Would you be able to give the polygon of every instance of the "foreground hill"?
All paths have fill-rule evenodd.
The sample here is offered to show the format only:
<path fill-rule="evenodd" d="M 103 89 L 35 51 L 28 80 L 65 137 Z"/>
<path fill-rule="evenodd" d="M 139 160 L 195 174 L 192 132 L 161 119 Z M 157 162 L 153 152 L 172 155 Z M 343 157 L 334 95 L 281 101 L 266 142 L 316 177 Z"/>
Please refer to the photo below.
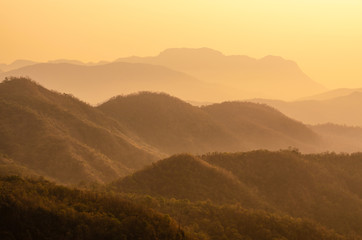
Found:
<path fill-rule="evenodd" d="M 245 239 L 263 239 L 267 240 L 280 239 L 340 240 L 349 239 L 310 221 L 272 214 L 261 211 L 252 211 L 244 209 L 239 206 L 220 206 L 207 202 L 200 202 L 194 203 L 187 201 L 171 199 L 158 199 L 148 196 L 86 191 L 59 186 L 45 180 L 27 179 L 11 176 L 0 178 L 0 183 L 2 194 L 0 200 L 0 208 L 2 215 L 0 219 L 0 239 L 7 239 L 144 239 L 148 240 L 157 239 L 183 240 L 190 239 L 206 240 Z"/>
<path fill-rule="evenodd" d="M 295 217 L 305 217 L 314 220 L 339 232 L 343 233 L 354 232 L 362 236 L 360 225 L 362 221 L 362 191 L 360 187 L 362 166 L 362 155 L 359 153 L 349 155 L 347 154 L 337 154 L 331 153 L 321 154 L 303 155 L 295 151 L 281 151 L 277 152 L 261 151 L 255 151 L 251 152 L 230 154 L 212 154 L 202 156 L 202 159 L 213 165 L 231 172 L 235 176 L 243 183 L 250 188 L 257 189 L 257 193 L 269 204 L 274 207 Z"/>
<path fill-rule="evenodd" d="M 113 96 L 121 94 L 127 94 L 139 91 L 159 91 L 166 92 L 184 99 L 199 99 L 201 91 L 205 95 L 210 95 L 218 96 L 222 90 L 220 87 L 216 87 L 202 82 L 189 75 L 178 71 L 172 70 L 166 67 L 139 63 L 127 63 L 117 62 L 99 65 L 89 66 L 76 64 L 62 63 L 42 63 L 24 67 L 1 74 L 0 78 L 11 76 L 15 76 L 19 77 L 26 76 L 36 80 L 47 88 L 63 92 L 70 93 L 92 104 L 97 104 L 106 100 Z M 221 98 L 213 98 L 213 102 Z"/>
<path fill-rule="evenodd" d="M 88 239 L 146 239 L 150 240 L 155 239 L 171 239 L 175 240 L 190 239 L 182 230 L 178 228 L 175 222 L 169 217 L 121 198 L 117 198 L 107 195 L 77 190 L 55 185 L 55 184 L 42 180 L 26 180 L 16 177 L 4 177 L 0 179 L 1 192 L 0 205 L 1 216 L 0 221 L 0 239 L 7 239 Z"/>
<path fill-rule="evenodd" d="M 250 152 L 238 153 L 216 153 L 195 157 L 188 155 L 177 155 L 161 161 L 147 168 L 114 182 L 110 186 L 116 191 L 129 193 L 148 194 L 156 198 L 163 197 L 167 198 L 186 199 L 193 202 L 200 200 L 206 200 L 219 204 L 228 204 L 233 203 L 248 209 L 265 209 L 276 214 L 285 214 L 296 217 L 309 219 L 331 228 L 344 235 L 362 236 L 360 225 L 362 221 L 362 191 L 360 186 L 362 166 L 362 154 L 336 154 L 332 153 L 304 155 L 294 150 L 272 152 L 259 150 Z M 188 204 L 178 203 L 183 206 Z"/>
<path fill-rule="evenodd" d="M 128 173 L 132 169 L 141 167 L 155 160 L 157 155 L 151 148 L 139 142 L 135 143 L 127 134 L 127 130 L 117 122 L 109 118 L 96 109 L 70 96 L 50 91 L 27 79 L 14 79 L 5 81 L 0 84 L 0 136 L 0 152 L 7 155 L 16 162 L 42 175 L 64 182 L 78 182 L 82 180 L 97 181 L 108 181 Z"/>
<path fill-rule="evenodd" d="M 289 117 L 296 119 L 308 124 L 319 124 L 330 123 L 357 126 L 362 126 L 362 110 L 360 106 L 362 102 L 362 92 L 357 91 L 348 95 L 324 100 L 310 100 L 290 102 L 262 99 L 258 99 L 252 100 L 253 102 L 264 103 L 274 107 Z"/>
<path fill-rule="evenodd" d="M 276 56 L 267 56 L 261 59 L 255 59 L 245 56 L 236 55 L 228 56 L 212 49 L 206 48 L 195 49 L 187 48 L 174 48 L 167 49 L 154 57 L 141 57 L 121 58 L 117 60 L 121 62 L 148 63 L 165 66 L 175 70 L 187 73 L 203 81 L 222 84 L 226 84 L 238 90 L 241 94 L 237 99 L 251 98 L 257 96 L 261 97 L 289 99 L 294 99 L 318 93 L 324 90 L 322 86 L 312 80 L 305 74 L 301 70 L 296 63 Z M 201 99 L 191 99 L 195 101 Z"/>

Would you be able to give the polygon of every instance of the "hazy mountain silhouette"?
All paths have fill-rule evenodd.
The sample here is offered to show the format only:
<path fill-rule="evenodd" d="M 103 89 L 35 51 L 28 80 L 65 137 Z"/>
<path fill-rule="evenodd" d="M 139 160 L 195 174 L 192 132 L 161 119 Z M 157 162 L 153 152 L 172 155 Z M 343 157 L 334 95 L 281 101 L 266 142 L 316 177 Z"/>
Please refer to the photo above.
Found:
<path fill-rule="evenodd" d="M 355 92 L 362 92 L 362 88 L 339 88 L 330 91 L 324 92 L 323 93 L 307 97 L 302 98 L 299 100 L 329 100 L 334 98 L 346 96 L 351 94 Z"/>
<path fill-rule="evenodd" d="M 311 100 L 288 102 L 276 100 L 260 99 L 254 99 L 250 101 L 264 103 L 274 107 L 289 117 L 296 119 L 308 124 L 318 124 L 331 123 L 356 126 L 362 126 L 362 111 L 361 107 L 362 99 L 362 92 L 353 92 L 348 95 L 319 101 L 317 100 Z"/>
<path fill-rule="evenodd" d="M 20 59 L 15 61 L 10 64 L 0 64 L 0 71 L 6 72 L 9 71 L 13 70 L 27 66 L 29 66 L 37 63 L 38 62 L 27 60 L 20 60 Z"/>
<path fill-rule="evenodd" d="M 338 150 L 349 151 L 353 145 L 337 145 L 324 138 L 327 133 L 317 129 L 318 135 L 306 126 L 265 105 L 241 102 L 229 102 L 202 107 L 196 107 L 166 94 L 145 92 L 126 96 L 118 96 L 97 107 L 93 107 L 82 102 L 70 95 L 50 91 L 27 79 L 21 78 L 10 79 L 0 83 L 0 132 L 2 137 L 0 141 L 0 153 L 5 154 L 17 164 L 38 174 L 43 175 L 61 182 L 77 182 L 84 180 L 104 182 L 110 181 L 135 169 L 139 169 L 153 161 L 174 153 L 187 152 L 201 154 L 207 152 L 222 151 L 240 151 L 258 149 L 278 149 L 295 147 L 307 152 L 315 152 L 321 150 Z M 345 137 L 357 143 L 359 139 L 345 134 Z"/>
<path fill-rule="evenodd" d="M 362 151 L 362 127 L 353 127 L 344 125 L 340 125 L 329 123 L 327 124 L 320 124 L 312 126 L 309 126 L 312 130 L 322 137 L 324 142 L 329 146 L 329 149 L 332 149 L 337 152 L 358 152 Z"/>
<path fill-rule="evenodd" d="M 138 63 L 123 63 L 119 62 L 107 64 L 92 66 L 77 65 L 65 63 L 51 64 L 53 63 L 43 63 L 25 67 L 12 71 L 1 74 L 0 77 L 11 76 L 28 76 L 50 89 L 73 94 L 85 101 L 96 104 L 106 100 L 113 96 L 121 94 L 127 94 L 145 90 L 149 91 L 166 92 L 185 99 L 195 99 L 206 100 L 209 96 L 214 96 L 213 100 L 220 100 L 229 89 L 210 84 L 206 84 L 186 74 L 169 69 L 165 67 Z"/>
<path fill-rule="evenodd" d="M 296 63 L 276 56 L 267 56 L 261 59 L 255 59 L 245 56 L 236 55 L 226 56 L 219 52 L 208 48 L 193 49 L 187 48 L 172 48 L 164 51 L 155 57 L 139 57 L 121 58 L 116 61 L 125 62 L 150 63 L 165 66 L 175 70 L 187 73 L 203 81 L 207 82 L 223 84 L 237 88 L 240 92 L 238 99 L 243 99 L 257 96 L 264 97 L 281 99 L 296 99 L 304 96 L 318 93 L 326 89 L 312 80 L 305 74 L 301 70 Z"/>
<path fill-rule="evenodd" d="M 62 182 L 76 182 L 82 180 L 101 181 L 108 181 L 125 174 L 134 168 L 139 168 L 156 159 L 157 151 L 152 151 L 150 146 L 142 145 L 141 141 L 134 141 L 127 134 L 127 130 L 117 122 L 109 118 L 96 109 L 68 95 L 52 92 L 26 79 L 14 79 L 9 81 L 5 81 L 0 84 L 0 128 L 1 135 L 0 144 L 0 152 L 9 156 L 16 162 L 42 175 L 48 176 Z"/>
<path fill-rule="evenodd" d="M 183 99 L 205 102 L 216 102 L 254 98 L 294 99 L 322 92 L 325 88 L 312 80 L 305 74 L 301 70 L 296 63 L 276 56 L 267 56 L 261 59 L 254 59 L 246 56 L 236 55 L 227 56 L 217 51 L 207 48 L 194 49 L 186 48 L 172 48 L 164 51 L 154 57 L 137 57 L 121 58 L 112 63 L 105 62 L 91 63 L 86 63 L 76 60 L 60 59 L 33 66 L 35 62 L 19 60 L 8 66 L 3 64 L 1 68 L 8 73 L 0 73 L 0 77 L 11 76 L 27 76 L 35 79 L 46 87 L 58 91 L 71 93 L 92 104 L 99 103 L 112 96 L 120 94 L 127 94 L 137 91 L 156 91 L 166 92 Z M 126 63 L 136 63 L 131 65 Z"/>

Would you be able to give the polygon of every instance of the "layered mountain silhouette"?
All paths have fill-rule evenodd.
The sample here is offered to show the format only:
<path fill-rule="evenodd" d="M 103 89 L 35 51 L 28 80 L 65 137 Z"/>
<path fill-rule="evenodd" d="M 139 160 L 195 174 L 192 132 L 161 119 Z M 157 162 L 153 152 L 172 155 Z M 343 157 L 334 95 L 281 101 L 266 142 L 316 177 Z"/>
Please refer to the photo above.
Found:
<path fill-rule="evenodd" d="M 29 66 L 37 63 L 38 62 L 27 60 L 20 60 L 20 59 L 15 61 L 10 64 L 0 64 L 0 72 L 5 72 L 13 70 L 27 66 Z"/>
<path fill-rule="evenodd" d="M 340 125 L 329 123 L 326 124 L 310 125 L 309 127 L 320 136 L 323 140 L 330 148 L 337 152 L 358 152 L 362 151 L 362 127 L 353 127 L 344 125 Z"/>
<path fill-rule="evenodd" d="M 267 56 L 261 59 L 255 59 L 245 56 L 227 56 L 217 51 L 206 48 L 195 49 L 181 48 L 179 49 L 168 49 L 153 57 L 139 57 L 121 58 L 112 63 L 103 62 L 93 63 L 84 63 L 80 61 L 61 59 L 37 64 L 31 61 L 17 61 L 12 64 L 1 67 L 5 73 L 0 74 L 1 79 L 7 76 L 26 76 L 35 79 L 46 87 L 58 91 L 70 93 L 89 103 L 97 104 L 115 95 L 124 94 L 140 91 L 149 91 L 166 92 L 182 99 L 205 102 L 219 102 L 229 100 L 237 100 L 251 98 L 263 98 L 294 99 L 322 92 L 324 87 L 310 79 L 307 75 L 303 73 L 296 63 L 276 56 Z"/>
<path fill-rule="evenodd" d="M 6 155 L 17 164 L 29 170 L 61 182 L 75 183 L 83 180 L 101 182 L 107 182 L 141 168 L 154 161 L 172 154 L 186 152 L 196 154 L 218 151 L 225 152 L 264 149 L 276 150 L 294 147 L 306 152 L 314 152 L 322 150 L 333 150 L 335 145 L 324 139 L 325 133 L 318 134 L 306 125 L 289 118 L 267 105 L 243 102 L 228 102 L 202 107 L 193 106 L 179 99 L 163 93 L 153 93 L 147 92 L 115 97 L 97 107 L 90 106 L 70 95 L 50 91 L 28 79 L 22 78 L 14 78 L 3 81 L 0 85 L 0 132 L 2 136 L 0 143 L 0 153 Z M 350 149 L 338 146 L 338 150 Z"/>
<path fill-rule="evenodd" d="M 2 76 L 27 76 L 32 78 L 49 89 L 53 89 L 62 92 L 70 93 L 89 103 L 96 104 L 104 101 L 115 95 L 123 94 L 127 94 L 143 90 L 154 91 L 163 91 L 187 99 L 193 99 L 200 95 L 201 92 L 206 92 L 212 91 L 216 92 L 217 88 L 205 84 L 186 74 L 169 69 L 165 67 L 146 64 L 132 63 L 119 63 L 121 62 L 102 65 L 92 66 L 85 66 L 76 64 L 62 63 L 45 63 L 28 66 L 2 74 Z"/>
<path fill-rule="evenodd" d="M 178 71 L 184 72 L 193 76 L 200 80 L 207 82 L 223 84 L 230 86 L 239 90 L 241 94 L 239 95 L 238 99 L 244 99 L 253 96 L 262 96 L 270 98 L 285 99 L 294 99 L 318 93 L 324 90 L 324 87 L 310 79 L 298 66 L 295 62 L 275 56 L 267 56 L 261 59 L 255 59 L 247 56 L 237 55 L 226 56 L 220 52 L 207 48 L 192 49 L 190 48 L 172 48 L 161 52 L 158 56 L 152 57 L 139 57 L 121 58 L 116 61 L 123 62 L 148 63 L 165 66 Z"/>
<path fill-rule="evenodd" d="M 274 107 L 289 117 L 296 119 L 308 124 L 319 124 L 330 123 L 355 126 L 362 126 L 362 110 L 360 106 L 362 102 L 362 92 L 356 91 L 350 94 L 324 100 L 309 100 L 289 102 L 277 100 L 259 99 L 253 99 L 252 102 L 264 103 Z"/>
<path fill-rule="evenodd" d="M 299 100 L 328 100 L 339 97 L 347 96 L 355 92 L 362 92 L 362 88 L 339 88 L 337 89 L 336 89 L 325 92 L 315 95 L 307 97 L 302 98 Z"/>

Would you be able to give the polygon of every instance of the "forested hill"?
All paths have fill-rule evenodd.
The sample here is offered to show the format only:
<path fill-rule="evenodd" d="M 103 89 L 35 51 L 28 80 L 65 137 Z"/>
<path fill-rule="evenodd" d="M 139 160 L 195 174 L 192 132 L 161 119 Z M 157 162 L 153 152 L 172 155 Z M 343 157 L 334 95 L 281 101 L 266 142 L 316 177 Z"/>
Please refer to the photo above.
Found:
<path fill-rule="evenodd" d="M 149 196 L 120 194 L 109 192 L 94 192 L 59 186 L 47 181 L 39 179 L 24 179 L 13 176 L 8 177 L 0 177 L 0 209 L 1 213 L 0 222 L 0 239 L 12 239 L 88 239 L 123 240 L 128 239 L 163 240 L 192 240 L 258 239 L 273 240 L 277 239 L 314 240 L 345 240 L 353 238 L 344 237 L 320 225 L 310 221 L 272 214 L 261 211 L 246 210 L 238 206 L 220 206 L 207 202 L 199 202 L 195 203 L 173 199 L 153 198 Z"/>
<path fill-rule="evenodd" d="M 150 147 L 146 147 L 141 141 L 136 142 L 127 135 L 127 130 L 116 121 L 106 116 L 98 110 L 82 102 L 71 96 L 50 91 L 27 79 L 11 79 L 0 84 L 0 133 L 0 153 L 5 154 L 17 163 L 40 174 L 62 182 L 75 183 L 83 180 L 105 182 L 129 173 L 130 169 L 139 168 L 157 159 L 157 156 Z"/>
<path fill-rule="evenodd" d="M 285 150 L 274 152 L 261 150 L 252 152 L 236 153 L 214 153 L 195 157 L 188 155 L 178 155 L 161 161 L 147 168 L 112 183 L 111 187 L 117 191 L 149 194 L 155 197 L 161 196 L 192 200 L 207 200 L 220 204 L 239 204 L 245 208 L 262 209 L 279 214 L 286 214 L 294 217 L 307 218 L 333 229 L 344 235 L 353 234 L 362 236 L 360 224 L 362 220 L 362 191 L 360 185 L 362 181 L 361 175 L 362 169 L 362 154 L 338 154 L 332 153 L 304 155 L 295 150 Z M 252 204 L 247 200 L 252 200 Z"/>

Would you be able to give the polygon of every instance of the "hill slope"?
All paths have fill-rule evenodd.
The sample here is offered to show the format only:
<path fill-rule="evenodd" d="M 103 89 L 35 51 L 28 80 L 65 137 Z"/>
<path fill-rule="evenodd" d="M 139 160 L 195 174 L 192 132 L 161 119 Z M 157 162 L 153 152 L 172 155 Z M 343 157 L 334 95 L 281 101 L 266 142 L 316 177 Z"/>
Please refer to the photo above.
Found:
<path fill-rule="evenodd" d="M 278 150 L 282 148 L 287 148 L 291 146 L 297 146 L 305 151 L 312 151 L 318 149 L 320 142 L 319 136 L 306 126 L 301 123 L 287 117 L 276 110 L 265 105 L 251 103 L 249 102 L 225 102 L 223 103 L 210 105 L 200 108 L 209 114 L 210 116 L 221 124 L 225 125 L 232 132 L 238 136 L 243 143 L 251 149 L 261 148 L 274 149 Z"/>
<path fill-rule="evenodd" d="M 148 194 L 155 196 L 161 196 L 169 198 L 186 199 L 193 201 L 211 200 L 217 203 L 228 203 L 239 202 L 246 207 L 263 208 L 262 204 L 252 192 L 242 184 L 231 174 L 223 170 L 210 165 L 203 161 L 190 155 L 183 154 L 174 156 L 164 160 L 159 161 L 151 166 L 111 184 L 117 191 L 124 192 Z"/>
<path fill-rule="evenodd" d="M 139 168 L 155 160 L 158 155 L 147 146 L 133 140 L 127 134 L 127 130 L 117 122 L 109 118 L 96 109 L 70 96 L 52 92 L 27 79 L 13 79 L 0 83 L 0 131 L 1 135 L 0 144 L 0 152 L 6 154 L 16 162 L 22 164 L 38 173 L 63 182 L 77 182 L 82 180 L 101 181 L 109 181 L 127 173 L 134 168 Z"/>
<path fill-rule="evenodd" d="M 185 152 L 201 153 L 210 151 L 221 150 L 229 150 L 237 148 L 244 148 L 238 142 L 236 138 L 224 127 L 216 122 L 206 113 L 198 108 L 193 106 L 178 99 L 165 94 L 159 94 L 147 92 L 125 96 L 118 96 L 97 107 L 106 114 L 114 118 L 130 129 L 146 142 L 170 154 Z"/>
<path fill-rule="evenodd" d="M 362 235 L 360 224 L 362 220 L 362 191 L 360 186 L 362 166 L 362 157 L 361 153 L 351 154 L 339 154 L 331 153 L 304 155 L 294 150 L 285 150 L 274 152 L 260 150 L 251 152 L 237 153 L 214 153 L 195 157 L 188 155 L 175 155 L 134 173 L 111 184 L 114 190 L 127 193 L 148 194 L 161 201 L 160 203 L 152 202 L 149 198 L 147 202 L 167 213 L 171 213 L 185 222 L 197 219 L 198 215 L 192 209 L 186 210 L 180 210 L 187 207 L 188 200 L 192 202 L 207 200 L 211 203 L 240 205 L 244 208 L 265 209 L 278 215 L 287 215 L 298 218 L 309 219 L 335 230 L 341 234 L 355 236 L 358 240 Z M 168 208 L 163 198 L 185 199 Z M 215 214 L 216 210 L 210 214 Z"/>

